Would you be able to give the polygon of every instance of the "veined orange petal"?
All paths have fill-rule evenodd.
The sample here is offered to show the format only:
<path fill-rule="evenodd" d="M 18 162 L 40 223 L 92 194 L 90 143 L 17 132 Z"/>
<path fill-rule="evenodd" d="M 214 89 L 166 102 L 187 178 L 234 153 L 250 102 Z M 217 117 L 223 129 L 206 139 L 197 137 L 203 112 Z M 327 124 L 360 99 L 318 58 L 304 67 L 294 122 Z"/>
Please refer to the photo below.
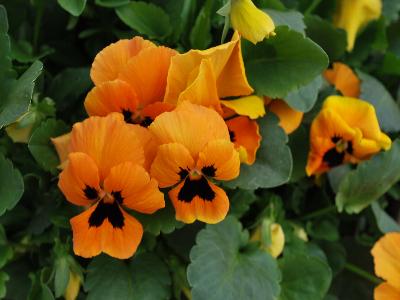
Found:
<path fill-rule="evenodd" d="M 400 300 L 400 290 L 394 287 L 387 283 L 382 283 L 374 289 L 374 300 Z"/>
<path fill-rule="evenodd" d="M 65 169 L 60 173 L 58 185 L 68 201 L 76 205 L 85 206 L 90 205 L 97 200 L 97 195 L 100 190 L 100 181 L 98 168 L 92 158 L 84 153 L 76 152 L 74 153 L 69 153 L 68 160 Z"/>
<path fill-rule="evenodd" d="M 140 37 L 135 37 L 130 40 L 120 40 L 115 43 L 113 43 L 106 47 L 97 54 L 92 65 L 90 75 L 95 85 L 99 85 L 100 83 L 113 80 L 117 78 L 119 73 L 122 69 L 127 63 L 130 58 L 135 56 L 139 53 L 144 49 L 154 47 L 156 46 L 153 43 L 144 39 Z"/>
<path fill-rule="evenodd" d="M 74 124 L 71 135 L 70 152 L 84 152 L 92 158 L 98 167 L 101 181 L 108 175 L 110 168 L 123 162 L 130 161 L 143 166 L 145 159 L 143 148 L 140 140 L 130 125 L 125 123 L 122 114 L 116 113 L 112 113 L 105 117 L 91 117 L 82 122 Z"/>
<path fill-rule="evenodd" d="M 165 206 L 163 193 L 160 192 L 158 188 L 158 184 L 156 180 L 151 178 L 144 168 L 131 162 L 126 162 L 111 168 L 110 173 L 104 182 L 104 189 L 120 201 L 120 204 L 134 210 L 142 213 L 151 214 Z"/>
<path fill-rule="evenodd" d="M 345 64 L 339 62 L 335 62 L 332 69 L 328 69 L 324 72 L 324 76 L 327 81 L 331 84 L 335 86 L 336 90 L 340 91 L 343 96 L 358 98 L 360 95 L 360 86 L 361 82 L 357 76 L 350 67 Z"/>
<path fill-rule="evenodd" d="M 65 163 L 68 157 L 69 151 L 70 153 L 70 148 L 71 132 L 62 135 L 54 138 L 50 138 L 50 139 L 54 146 L 58 155 L 60 162 L 59 168 L 62 169 L 65 167 Z"/>
<path fill-rule="evenodd" d="M 168 112 L 173 110 L 175 109 L 175 105 L 163 102 L 154 102 L 154 103 L 147 105 L 142 109 L 141 114 L 142 120 L 146 123 L 141 125 L 147 125 L 143 127 L 148 127 L 155 119 L 157 116 L 164 112 Z"/>
<path fill-rule="evenodd" d="M 185 223 L 193 223 L 196 219 L 205 223 L 214 224 L 223 220 L 227 214 L 229 207 L 229 200 L 224 190 L 210 182 L 202 176 L 196 182 L 188 183 L 190 179 L 189 177 L 169 192 L 169 196 L 174 206 L 176 213 L 176 219 Z M 182 192 L 182 190 L 193 188 L 193 185 L 202 185 L 194 190 L 201 191 L 202 195 L 197 195 L 193 190 L 190 192 Z M 203 198 L 200 196 L 205 196 L 209 198 L 208 200 Z"/>
<path fill-rule="evenodd" d="M 288 134 L 293 132 L 300 126 L 304 113 L 299 111 L 297 111 L 290 107 L 285 101 L 281 100 L 274 100 L 268 105 L 268 110 L 272 112 L 277 115 L 280 120 L 279 124 L 284 130 Z"/>
<path fill-rule="evenodd" d="M 400 289 L 400 233 L 396 232 L 397 233 L 388 233 L 378 240 L 375 244 L 371 251 L 374 259 L 375 271 L 376 275 L 386 280 L 389 284 L 395 288 Z"/>
<path fill-rule="evenodd" d="M 158 144 L 153 134 L 146 128 L 142 126 L 138 125 L 130 124 L 131 129 L 135 133 L 138 140 L 143 147 L 145 160 L 143 166 L 147 171 L 149 171 L 152 163 L 156 155 L 158 147 Z"/>
<path fill-rule="evenodd" d="M 240 160 L 245 163 L 250 165 L 255 162 L 256 156 L 257 151 L 260 146 L 261 139 L 261 135 L 259 133 L 259 128 L 257 122 L 249 119 L 248 117 L 243 116 L 239 116 L 226 121 L 230 134 L 231 140 L 234 144 L 240 155 Z"/>
<path fill-rule="evenodd" d="M 202 150 L 209 141 L 216 139 L 224 139 L 229 141 L 229 134 L 227 126 L 221 116 L 213 110 L 205 107 L 189 103 L 190 102 L 184 102 L 173 111 L 171 112 L 166 112 L 158 116 L 154 122 L 149 127 L 150 131 L 154 134 L 160 144 L 175 143 L 179 143 L 185 146 L 189 151 L 193 159 L 197 160 L 198 153 Z"/>
<path fill-rule="evenodd" d="M 132 256 L 135 252 L 142 238 L 143 232 L 142 225 L 134 218 L 119 207 L 118 204 L 105 204 L 101 201 L 79 215 L 74 217 L 70 221 L 73 233 L 73 248 L 75 254 L 87 258 L 93 257 L 103 252 L 113 257 L 121 259 L 126 259 Z M 118 217 L 119 226 L 114 226 L 111 222 L 106 212 L 111 206 L 113 211 Z M 107 206 L 99 209 L 100 205 L 109 205 L 110 207 Z M 114 216 L 113 222 L 116 222 Z M 90 225 L 94 222 L 96 225 Z M 93 215 L 97 216 L 94 219 Z"/>
<path fill-rule="evenodd" d="M 177 53 L 175 50 L 161 46 L 159 47 L 151 47 L 143 50 L 138 54 L 130 59 L 129 60 L 121 71 L 118 77 L 132 86 L 137 93 L 140 105 L 143 107 L 151 103 L 159 101 L 163 101 L 167 82 L 167 76 L 170 65 L 171 59 Z"/>
<path fill-rule="evenodd" d="M 254 95 L 248 96 L 233 100 L 226 101 L 225 99 L 220 102 L 225 106 L 235 111 L 238 115 L 247 116 L 252 119 L 256 119 L 265 115 L 265 109 L 264 102 L 263 98 Z"/>
<path fill-rule="evenodd" d="M 201 171 L 204 175 L 214 178 L 218 180 L 230 180 L 236 178 L 239 174 L 240 168 L 240 164 L 239 153 L 236 151 L 232 142 L 224 140 L 213 140 L 208 143 L 204 149 L 200 152 L 199 157 L 196 168 Z"/>
<path fill-rule="evenodd" d="M 138 98 L 134 89 L 128 84 L 122 80 L 116 79 L 116 80 L 104 82 L 93 88 L 87 95 L 84 103 L 87 113 L 91 116 L 106 116 L 112 112 L 119 112 L 130 115 L 134 113 L 138 104 Z M 131 119 L 125 121 L 129 122 Z"/>
<path fill-rule="evenodd" d="M 181 144 L 177 143 L 170 143 L 159 146 L 157 154 L 151 167 L 151 174 L 159 183 L 161 188 L 168 187 L 174 185 L 184 178 L 194 167 L 195 163 L 189 151 L 186 147 Z"/>

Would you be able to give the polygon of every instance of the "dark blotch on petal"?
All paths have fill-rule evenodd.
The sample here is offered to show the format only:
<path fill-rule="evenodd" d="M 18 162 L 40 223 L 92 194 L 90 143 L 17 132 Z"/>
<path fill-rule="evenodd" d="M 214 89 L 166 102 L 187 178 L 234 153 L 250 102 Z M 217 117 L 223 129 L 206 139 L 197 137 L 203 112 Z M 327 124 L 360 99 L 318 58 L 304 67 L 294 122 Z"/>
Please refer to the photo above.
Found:
<path fill-rule="evenodd" d="M 183 201 L 189 203 L 192 201 L 195 196 L 199 196 L 202 200 L 211 201 L 215 198 L 215 193 L 210 186 L 207 180 L 203 175 L 198 179 L 190 179 L 190 177 L 186 177 L 184 184 L 178 194 L 178 200 Z"/>
<path fill-rule="evenodd" d="M 236 137 L 234 132 L 230 130 L 229 131 L 230 141 L 233 142 L 235 142 L 236 141 Z"/>
<path fill-rule="evenodd" d="M 189 173 L 190 172 L 186 169 L 180 168 L 180 170 L 178 174 L 179 175 L 181 180 L 185 179 L 188 175 Z"/>
<path fill-rule="evenodd" d="M 343 152 L 338 152 L 335 147 L 326 152 L 323 157 L 323 161 L 326 162 L 329 167 L 335 167 L 343 163 L 345 155 L 345 153 Z"/>
<path fill-rule="evenodd" d="M 151 124 L 153 121 L 153 119 L 151 117 L 147 116 L 141 121 L 140 125 L 143 127 L 147 127 L 146 128 L 151 125 Z"/>
<path fill-rule="evenodd" d="M 114 191 L 111 193 L 114 198 L 115 202 L 116 200 L 118 204 L 122 204 L 123 200 L 123 198 L 121 194 L 121 191 Z"/>
<path fill-rule="evenodd" d="M 349 141 L 347 145 L 347 150 L 346 148 L 347 153 L 351 154 L 349 155 L 353 154 L 353 150 L 354 152 L 353 147 L 353 146 L 351 141 Z"/>
<path fill-rule="evenodd" d="M 114 228 L 122 228 L 124 225 L 124 217 L 118 204 L 115 200 L 113 203 L 106 203 L 101 199 L 96 208 L 93 212 L 89 218 L 89 227 L 100 227 L 103 223 L 106 218 L 107 218 Z"/>
<path fill-rule="evenodd" d="M 216 168 L 212 165 L 210 166 L 206 166 L 202 168 L 201 172 L 206 176 L 210 177 L 214 177 L 216 172 Z"/>
<path fill-rule="evenodd" d="M 133 123 L 132 118 L 132 113 L 131 111 L 127 109 L 123 109 L 122 112 L 122 113 L 124 117 L 125 122 L 128 123 L 132 124 Z"/>
<path fill-rule="evenodd" d="M 96 200 L 98 197 L 98 192 L 95 188 L 88 186 L 87 185 L 83 191 L 85 195 L 86 198 L 90 200 Z"/>
<path fill-rule="evenodd" d="M 336 144 L 338 142 L 342 139 L 340 136 L 333 136 L 331 139 L 332 142 Z"/>

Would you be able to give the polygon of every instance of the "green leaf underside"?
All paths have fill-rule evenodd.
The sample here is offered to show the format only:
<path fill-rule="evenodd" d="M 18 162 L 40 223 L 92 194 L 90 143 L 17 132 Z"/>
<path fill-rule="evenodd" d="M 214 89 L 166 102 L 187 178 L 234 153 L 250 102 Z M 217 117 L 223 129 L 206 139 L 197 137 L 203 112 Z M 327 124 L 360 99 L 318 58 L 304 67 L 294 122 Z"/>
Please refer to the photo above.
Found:
<path fill-rule="evenodd" d="M 395 232 L 400 232 L 400 225 L 390 216 L 382 209 L 378 202 L 373 202 L 371 206 L 377 223 L 378 227 L 382 233 Z"/>
<path fill-rule="evenodd" d="M 246 250 L 241 249 L 242 245 L 247 243 L 248 239 L 248 232 L 243 232 L 239 222 L 232 217 L 227 217 L 224 221 L 216 225 L 209 225 L 197 234 L 196 244 L 192 249 L 190 253 L 191 262 L 187 272 L 189 282 L 192 287 L 192 294 L 193 300 L 207 299 L 208 300 L 218 300 L 222 299 L 231 300 L 244 299 L 261 300 L 269 300 L 276 299 L 280 291 L 279 285 L 280 275 L 276 260 L 266 253 L 258 249 Z"/>
<path fill-rule="evenodd" d="M 319 76 L 315 77 L 311 82 L 303 86 L 298 89 L 291 92 L 284 98 L 284 101 L 291 107 L 296 110 L 304 112 L 308 112 L 312 109 L 318 98 L 318 94 L 323 82 L 322 78 L 319 74 Z"/>
<path fill-rule="evenodd" d="M 282 11 L 271 9 L 264 9 L 265 12 L 272 18 L 274 23 L 276 27 L 279 26 L 287 26 L 292 30 L 297 31 L 304 35 L 305 35 L 305 31 L 306 25 L 305 25 L 303 20 L 304 16 L 299 12 L 295 11 Z"/>
<path fill-rule="evenodd" d="M 398 139 L 394 141 L 390 150 L 376 155 L 369 160 L 359 164 L 356 170 L 350 171 L 342 180 L 339 187 L 339 190 L 336 196 L 336 204 L 340 212 L 344 210 L 348 213 L 358 213 L 389 190 L 390 187 L 396 182 L 400 180 L 400 140 Z"/>

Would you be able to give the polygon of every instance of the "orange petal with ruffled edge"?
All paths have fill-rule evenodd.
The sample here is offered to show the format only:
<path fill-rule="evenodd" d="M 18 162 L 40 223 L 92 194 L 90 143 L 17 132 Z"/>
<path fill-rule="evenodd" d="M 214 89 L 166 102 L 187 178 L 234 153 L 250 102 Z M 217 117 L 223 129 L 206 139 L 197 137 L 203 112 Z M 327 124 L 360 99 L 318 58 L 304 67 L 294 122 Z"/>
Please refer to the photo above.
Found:
<path fill-rule="evenodd" d="M 174 185 L 187 176 L 190 171 L 195 167 L 195 163 L 189 151 L 186 147 L 181 144 L 177 143 L 162 144 L 158 149 L 157 154 L 151 167 L 151 176 L 155 178 L 159 182 L 159 186 L 162 188 L 168 187 Z"/>
<path fill-rule="evenodd" d="M 243 116 L 239 116 L 226 121 L 230 133 L 231 139 L 239 153 L 241 162 L 251 165 L 255 162 L 257 150 L 259 149 L 261 141 L 261 136 L 259 133 L 259 127 L 256 121 L 251 120 L 247 117 Z"/>
<path fill-rule="evenodd" d="M 236 32 L 233 36 L 232 41 L 206 50 L 192 50 L 183 54 L 179 54 L 172 58 L 171 65 L 168 75 L 166 94 L 163 101 L 170 103 L 175 103 L 181 93 L 194 81 L 193 72 L 199 69 L 200 65 L 204 59 L 210 59 L 216 81 L 217 92 L 220 98 L 231 96 L 240 96 L 252 94 L 253 90 L 250 86 L 245 75 L 244 65 L 241 53 L 240 44 L 240 37 Z"/>
<path fill-rule="evenodd" d="M 128 84 L 122 80 L 116 79 L 116 80 L 104 82 L 93 88 L 87 95 L 84 104 L 87 113 L 91 116 L 106 116 L 112 112 L 121 112 L 128 113 L 133 115 L 138 105 L 138 98 L 133 88 Z M 132 121 L 131 119 L 124 121 Z"/>
<path fill-rule="evenodd" d="M 157 180 L 151 178 L 144 168 L 131 162 L 126 162 L 111 168 L 110 173 L 104 182 L 104 187 L 105 191 L 113 195 L 115 200 L 117 198 L 120 204 L 134 210 L 142 213 L 151 214 L 165 206 L 163 193 L 159 192 Z"/>
<path fill-rule="evenodd" d="M 176 215 L 176 219 L 185 223 L 192 223 L 196 220 L 211 224 L 217 223 L 223 220 L 227 215 L 229 208 L 229 200 L 224 190 L 220 188 L 201 176 L 196 180 L 192 180 L 188 177 L 168 193 L 175 209 Z"/>
<path fill-rule="evenodd" d="M 146 128 L 142 126 L 138 125 L 130 124 L 130 126 L 132 130 L 136 135 L 136 137 L 140 143 L 143 147 L 145 160 L 143 164 L 143 167 L 148 171 L 149 171 L 152 163 L 156 155 L 158 147 L 159 146 L 153 134 Z"/>
<path fill-rule="evenodd" d="M 201 63 L 196 78 L 192 82 L 179 96 L 177 103 L 177 105 L 185 101 L 211 108 L 222 114 L 222 110 L 220 100 L 217 91 L 216 81 L 212 65 L 210 59 L 204 59 Z"/>
<path fill-rule="evenodd" d="M 93 257 L 103 252 L 113 257 L 120 259 L 126 259 L 130 257 L 135 253 L 143 235 L 143 230 L 142 226 L 137 220 L 122 209 L 115 203 L 110 203 L 106 204 L 101 201 L 77 216 L 73 217 L 70 221 L 73 233 L 73 249 L 75 254 L 87 258 Z M 113 215 L 106 213 L 112 210 Z"/>
<path fill-rule="evenodd" d="M 350 67 L 345 64 L 338 62 L 334 62 L 331 69 L 325 70 L 324 75 L 325 79 L 331 84 L 335 86 L 336 90 L 340 91 L 343 96 L 352 97 L 356 98 L 360 96 L 360 80 Z"/>
<path fill-rule="evenodd" d="M 135 56 L 143 50 L 143 49 L 155 47 L 153 43 L 140 37 L 135 37 L 129 40 L 126 39 L 117 41 L 116 43 L 113 43 L 106 47 L 97 54 L 92 65 L 90 75 L 93 82 L 97 85 L 101 84 L 102 82 L 109 81 L 113 80 L 117 78 L 120 71 L 125 67 L 127 63 L 130 58 Z"/>
<path fill-rule="evenodd" d="M 240 164 L 239 153 L 235 150 L 234 145 L 232 142 L 224 140 L 213 140 L 208 143 L 204 149 L 200 152 L 196 167 L 199 170 L 206 176 L 214 178 L 218 180 L 230 180 L 236 178 L 239 174 L 240 168 Z"/>
<path fill-rule="evenodd" d="M 50 139 L 53 144 L 55 148 L 59 158 L 60 164 L 57 168 L 64 169 L 66 160 L 67 160 L 68 155 L 70 152 L 70 146 L 71 134 L 69 131 L 69 133 L 56 137 Z"/>
<path fill-rule="evenodd" d="M 82 122 L 74 124 L 71 135 L 70 152 L 83 152 L 89 155 L 95 162 L 99 169 L 100 177 L 101 182 L 107 176 L 111 167 L 127 161 L 131 161 L 142 166 L 145 161 L 143 147 L 140 140 L 131 125 L 125 123 L 122 114 L 116 113 L 112 113 L 105 117 L 91 117 Z"/>
<path fill-rule="evenodd" d="M 221 116 L 214 110 L 188 102 L 184 102 L 171 112 L 166 112 L 158 116 L 154 122 L 149 127 L 150 131 L 153 133 L 160 144 L 175 143 L 179 143 L 185 146 L 189 151 L 193 159 L 197 160 L 198 153 L 204 148 L 209 141 L 216 139 L 230 140 L 227 126 Z"/>
<path fill-rule="evenodd" d="M 290 107 L 285 101 L 279 100 L 273 100 L 268 106 L 268 110 L 272 112 L 277 115 L 280 121 L 279 124 L 284 130 L 288 134 L 293 132 L 300 126 L 304 113 L 296 110 Z"/>
<path fill-rule="evenodd" d="M 157 47 L 148 48 L 142 51 L 137 55 L 133 57 L 129 60 L 121 71 L 118 77 L 132 86 L 137 93 L 141 107 L 143 107 L 151 103 L 163 100 L 167 82 L 167 76 L 171 60 L 171 58 L 178 53 L 174 50 L 166 47 L 161 46 Z"/>
<path fill-rule="evenodd" d="M 400 290 L 395 288 L 389 284 L 387 283 L 382 283 L 374 289 L 374 300 L 400 300 Z"/>
<path fill-rule="evenodd" d="M 374 259 L 375 270 L 375 274 L 380 277 L 387 281 L 390 285 L 400 290 L 400 233 L 392 233 L 388 233 L 378 240 L 375 244 L 371 251 Z"/>
<path fill-rule="evenodd" d="M 60 173 L 58 185 L 68 201 L 76 205 L 85 206 L 93 204 L 93 201 L 97 200 L 97 195 L 100 190 L 100 181 L 98 168 L 92 158 L 84 153 L 77 152 L 69 154 L 65 169 Z"/>

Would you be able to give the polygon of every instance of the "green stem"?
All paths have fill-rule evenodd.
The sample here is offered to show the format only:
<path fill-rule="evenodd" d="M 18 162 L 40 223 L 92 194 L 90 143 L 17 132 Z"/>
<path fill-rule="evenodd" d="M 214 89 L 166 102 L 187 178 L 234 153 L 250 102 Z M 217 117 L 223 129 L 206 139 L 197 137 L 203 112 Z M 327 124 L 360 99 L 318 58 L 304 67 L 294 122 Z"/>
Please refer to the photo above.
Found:
<path fill-rule="evenodd" d="M 34 24 L 33 43 L 33 53 L 36 54 L 38 50 L 38 46 L 40 30 L 42 22 L 42 19 L 44 11 L 44 5 L 42 1 L 40 1 L 37 8 L 37 11 Z"/>
<path fill-rule="evenodd" d="M 310 213 L 306 215 L 305 215 L 298 220 L 300 220 L 304 221 L 307 220 L 322 216 L 323 215 L 327 214 L 331 212 L 336 211 L 336 207 L 335 205 L 331 205 L 331 206 L 326 207 L 316 211 Z"/>
<path fill-rule="evenodd" d="M 350 263 L 346 263 L 344 267 L 347 270 L 353 273 L 374 284 L 380 284 L 382 281 L 378 278 L 374 276 L 368 272 L 362 269 L 355 265 Z"/>
<path fill-rule="evenodd" d="M 317 7 L 320 4 L 321 0 L 314 0 L 311 4 L 306 10 L 304 14 L 304 15 L 308 15 L 312 13 Z"/>

